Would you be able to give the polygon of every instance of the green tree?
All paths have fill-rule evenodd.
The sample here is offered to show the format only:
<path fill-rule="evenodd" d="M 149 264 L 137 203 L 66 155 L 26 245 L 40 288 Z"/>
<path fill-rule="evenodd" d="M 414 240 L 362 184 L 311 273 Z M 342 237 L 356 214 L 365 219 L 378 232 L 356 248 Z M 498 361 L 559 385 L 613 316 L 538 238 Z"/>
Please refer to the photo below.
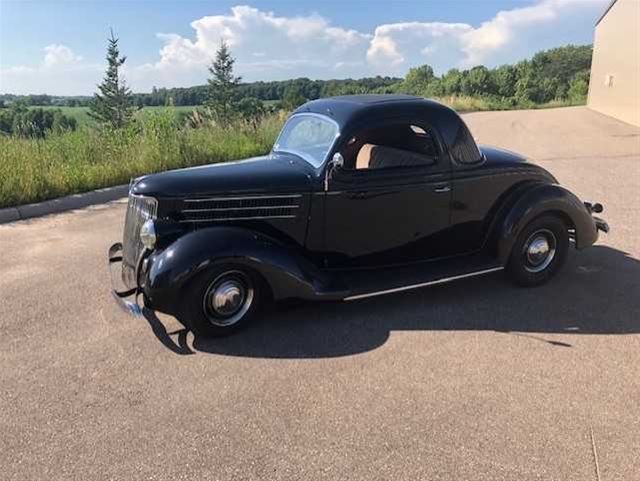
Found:
<path fill-rule="evenodd" d="M 242 78 L 234 76 L 233 68 L 235 61 L 231 54 L 227 43 L 223 39 L 218 50 L 209 70 L 212 76 L 208 81 L 208 100 L 206 104 L 218 122 L 226 125 L 234 117 L 234 93 Z"/>
<path fill-rule="evenodd" d="M 306 98 L 301 94 L 300 89 L 293 85 L 288 87 L 284 94 L 282 103 L 284 108 L 287 110 L 293 110 L 306 102 Z"/>
<path fill-rule="evenodd" d="M 132 121 L 134 112 L 132 94 L 125 81 L 120 76 L 120 69 L 126 61 L 126 56 L 121 57 L 118 44 L 119 39 L 114 36 L 113 29 L 108 40 L 106 73 L 102 83 L 98 87 L 99 92 L 95 93 L 90 107 L 89 115 L 103 125 L 116 129 L 125 127 Z"/>
<path fill-rule="evenodd" d="M 572 103 L 585 103 L 588 93 L 590 72 L 586 69 L 585 71 L 579 72 L 574 76 L 569 85 L 568 96 Z"/>
<path fill-rule="evenodd" d="M 592 56 L 592 45 L 579 46 L 568 45 L 536 53 L 531 60 L 533 69 L 538 77 L 543 78 L 556 78 L 560 83 L 568 85 L 577 72 L 590 69 Z"/>
<path fill-rule="evenodd" d="M 515 91 L 514 96 L 516 101 L 526 106 L 537 101 L 539 94 L 538 95 L 539 90 L 532 66 L 530 62 L 525 60 L 516 64 L 516 70 L 517 80 L 515 86 Z"/>
<path fill-rule="evenodd" d="M 483 66 L 476 66 L 467 72 L 462 79 L 462 92 L 466 95 L 487 95 L 494 94 L 495 90 L 489 70 Z"/>
<path fill-rule="evenodd" d="M 64 115 L 60 109 L 53 109 L 31 108 L 27 107 L 24 99 L 13 103 L 10 108 L 4 109 L 0 112 L 0 133 L 22 137 L 28 137 L 43 138 L 51 131 L 59 132 L 76 129 L 77 123 L 74 118 Z"/>
<path fill-rule="evenodd" d="M 400 86 L 399 90 L 404 93 L 415 95 L 422 95 L 426 93 L 430 83 L 437 79 L 436 78 L 432 67 L 426 64 L 419 67 L 411 68 L 408 72 L 404 80 Z"/>
<path fill-rule="evenodd" d="M 49 128 L 55 132 L 71 131 L 76 130 L 77 126 L 77 120 L 72 117 L 64 115 L 60 109 L 55 109 L 53 112 L 52 122 Z"/>
<path fill-rule="evenodd" d="M 517 78 L 517 73 L 515 67 L 511 65 L 503 65 L 491 71 L 492 80 L 495 86 L 496 94 L 502 97 L 509 98 L 515 94 L 515 90 Z"/>
<path fill-rule="evenodd" d="M 441 77 L 441 82 L 443 90 L 446 95 L 459 95 L 461 92 L 463 75 L 458 69 L 454 68 L 449 70 L 449 71 Z"/>

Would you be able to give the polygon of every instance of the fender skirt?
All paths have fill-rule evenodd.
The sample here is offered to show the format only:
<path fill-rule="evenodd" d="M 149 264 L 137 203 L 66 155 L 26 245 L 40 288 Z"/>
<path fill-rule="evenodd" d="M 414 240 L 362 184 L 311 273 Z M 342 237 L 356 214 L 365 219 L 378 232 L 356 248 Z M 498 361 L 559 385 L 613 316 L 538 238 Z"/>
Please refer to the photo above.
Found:
<path fill-rule="evenodd" d="M 216 264 L 229 263 L 246 266 L 261 274 L 270 286 L 274 299 L 282 299 L 292 297 L 307 299 L 339 299 L 345 295 L 346 290 L 332 286 L 319 269 L 294 249 L 285 246 L 271 238 L 244 228 L 221 226 L 213 226 L 192 232 L 181 237 L 164 250 L 151 255 L 144 285 L 145 300 L 149 306 L 164 312 L 172 313 L 179 299 L 181 289 L 198 274 Z"/>
<path fill-rule="evenodd" d="M 562 218 L 570 224 L 569 228 L 575 228 L 575 244 L 577 249 L 582 249 L 592 245 L 598 238 L 596 223 L 582 201 L 562 186 L 555 184 L 538 184 L 523 193 L 497 228 L 499 233 L 497 247 L 498 257 L 501 263 L 506 264 L 510 255 L 513 246 L 522 229 L 538 216 L 545 214 L 555 214 Z"/>

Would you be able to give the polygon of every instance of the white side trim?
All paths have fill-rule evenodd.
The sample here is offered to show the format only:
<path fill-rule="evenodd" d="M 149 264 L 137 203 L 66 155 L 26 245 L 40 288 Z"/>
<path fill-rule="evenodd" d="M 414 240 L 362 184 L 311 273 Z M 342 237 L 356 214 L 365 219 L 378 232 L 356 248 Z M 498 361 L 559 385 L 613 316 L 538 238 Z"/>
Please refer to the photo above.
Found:
<path fill-rule="evenodd" d="M 371 297 L 394 293 L 429 286 L 445 283 L 465 278 L 486 274 L 503 270 L 505 268 L 501 266 L 470 273 L 440 279 L 423 283 L 374 292 L 347 297 L 342 300 L 349 301 Z"/>

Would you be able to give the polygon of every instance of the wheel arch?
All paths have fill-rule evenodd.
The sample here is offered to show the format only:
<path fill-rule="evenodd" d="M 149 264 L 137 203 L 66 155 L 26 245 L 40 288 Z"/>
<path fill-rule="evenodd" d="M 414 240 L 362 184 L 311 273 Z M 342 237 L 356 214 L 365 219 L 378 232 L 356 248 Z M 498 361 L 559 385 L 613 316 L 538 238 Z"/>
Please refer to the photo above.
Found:
<path fill-rule="evenodd" d="M 512 247 L 523 228 L 535 219 L 543 215 L 553 215 L 563 220 L 569 229 L 574 229 L 575 244 L 578 250 L 592 245 L 597 240 L 597 230 L 591 215 L 581 201 L 575 195 L 565 188 L 557 184 L 537 184 L 524 191 L 518 198 L 502 219 L 497 223 L 494 236 L 497 256 L 501 263 L 505 264 L 509 257 Z"/>
<path fill-rule="evenodd" d="M 248 268 L 260 276 L 266 283 L 274 299 L 278 300 L 289 297 L 314 298 L 318 287 L 325 280 L 322 272 L 305 257 L 294 249 L 274 239 L 246 228 L 219 226 L 214 226 L 186 234 L 162 251 L 152 254 L 149 259 L 149 267 L 145 277 L 144 292 L 151 306 L 163 312 L 173 313 L 179 301 L 180 292 L 193 279 L 201 273 L 219 264 L 227 263 Z"/>

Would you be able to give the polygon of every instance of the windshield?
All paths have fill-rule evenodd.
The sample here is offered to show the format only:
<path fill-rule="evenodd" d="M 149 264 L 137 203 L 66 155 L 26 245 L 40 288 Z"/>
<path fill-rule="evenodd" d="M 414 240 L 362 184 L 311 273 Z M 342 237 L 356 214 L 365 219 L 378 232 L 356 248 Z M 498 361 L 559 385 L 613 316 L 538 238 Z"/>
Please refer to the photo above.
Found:
<path fill-rule="evenodd" d="M 273 152 L 288 152 L 299 156 L 311 164 L 315 167 L 321 166 L 339 133 L 337 124 L 332 120 L 324 116 L 315 114 L 297 114 L 289 118 L 282 130 L 273 148 Z"/>

